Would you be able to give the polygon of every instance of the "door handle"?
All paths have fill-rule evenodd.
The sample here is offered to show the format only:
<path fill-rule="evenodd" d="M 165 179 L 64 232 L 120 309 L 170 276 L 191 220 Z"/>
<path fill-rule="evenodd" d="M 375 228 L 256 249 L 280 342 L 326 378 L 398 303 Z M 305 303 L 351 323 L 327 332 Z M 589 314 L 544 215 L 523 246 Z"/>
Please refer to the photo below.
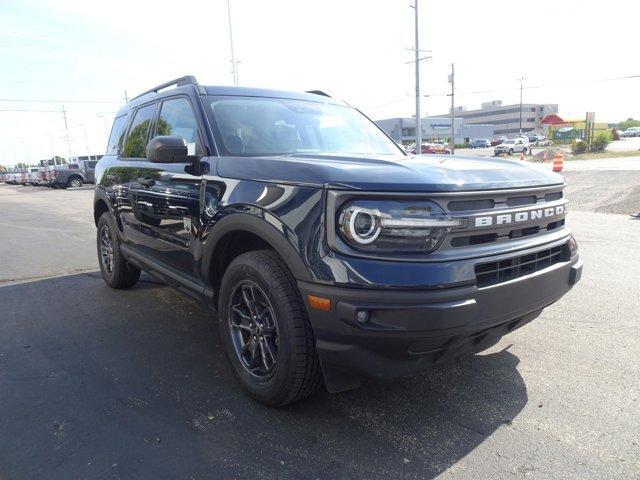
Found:
<path fill-rule="evenodd" d="M 141 177 L 137 179 L 137 182 L 142 185 L 147 187 L 151 187 L 155 185 L 155 179 L 154 179 L 150 177 Z"/>

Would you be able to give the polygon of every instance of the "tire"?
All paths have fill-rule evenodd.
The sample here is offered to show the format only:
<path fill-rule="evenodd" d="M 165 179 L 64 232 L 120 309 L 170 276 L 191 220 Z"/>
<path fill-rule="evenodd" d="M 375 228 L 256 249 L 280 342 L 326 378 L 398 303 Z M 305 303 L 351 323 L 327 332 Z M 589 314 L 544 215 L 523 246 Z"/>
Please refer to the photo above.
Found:
<path fill-rule="evenodd" d="M 83 182 L 81 178 L 77 177 L 72 177 L 68 179 L 66 187 L 70 188 L 77 188 L 82 186 Z"/>
<path fill-rule="evenodd" d="M 235 258 L 226 270 L 221 285 L 218 306 L 218 315 L 220 336 L 235 376 L 254 399 L 268 406 L 282 406 L 302 399 L 314 393 L 321 385 L 322 377 L 312 329 L 293 277 L 278 255 L 268 250 L 244 253 Z M 245 301 L 245 297 L 253 298 L 253 308 Z"/>
<path fill-rule="evenodd" d="M 527 148 L 523 148 L 522 154 L 525 155 L 527 155 Z"/>
<path fill-rule="evenodd" d="M 99 220 L 97 227 L 97 251 L 100 268 L 105 283 L 115 289 L 125 289 L 130 288 L 138 282 L 141 272 L 138 268 L 127 262 L 123 257 L 119 248 L 120 244 L 115 223 L 109 212 L 104 212 Z M 104 257 L 108 257 L 108 247 L 106 252 L 102 250 L 105 240 L 105 230 L 111 241 L 111 253 L 110 262 Z"/>
<path fill-rule="evenodd" d="M 513 149 L 509 149 L 508 154 L 509 155 L 511 155 L 509 156 L 513 155 L 513 151 L 514 153 Z"/>

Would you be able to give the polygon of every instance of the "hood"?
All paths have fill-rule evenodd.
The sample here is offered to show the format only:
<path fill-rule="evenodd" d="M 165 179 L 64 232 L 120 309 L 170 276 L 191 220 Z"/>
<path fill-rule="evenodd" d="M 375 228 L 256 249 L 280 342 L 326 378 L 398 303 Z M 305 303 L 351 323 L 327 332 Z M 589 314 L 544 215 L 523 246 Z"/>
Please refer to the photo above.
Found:
<path fill-rule="evenodd" d="M 219 157 L 217 161 L 218 175 L 229 178 L 306 185 L 329 188 L 377 191 L 413 191 L 420 192 L 480 190 L 531 187 L 565 183 L 563 177 L 544 168 L 516 160 L 454 155 L 390 156 L 367 156 L 317 155 L 302 154 L 271 157 Z"/>

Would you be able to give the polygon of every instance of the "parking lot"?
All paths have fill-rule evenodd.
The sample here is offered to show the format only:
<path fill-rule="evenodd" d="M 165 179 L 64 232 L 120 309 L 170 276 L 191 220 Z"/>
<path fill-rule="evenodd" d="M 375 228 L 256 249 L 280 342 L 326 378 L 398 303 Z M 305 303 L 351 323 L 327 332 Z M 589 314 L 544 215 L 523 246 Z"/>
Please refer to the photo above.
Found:
<path fill-rule="evenodd" d="M 472 479 L 485 478 L 640 478 L 640 304 L 638 279 L 640 223 L 627 215 L 640 209 L 640 168 L 614 169 L 567 171 L 568 222 L 577 236 L 585 266 L 582 281 L 558 303 L 546 309 L 540 318 L 510 335 L 488 351 L 414 376 L 387 382 L 373 381 L 357 390 L 335 395 L 323 391 L 304 401 L 276 411 L 250 401 L 233 377 L 220 347 L 215 315 L 197 302 L 146 276 L 136 289 L 116 292 L 104 285 L 97 268 L 91 187 L 66 190 L 0 185 L 0 478 L 51 479 L 94 478 L 261 478 L 307 479 L 416 478 Z"/>

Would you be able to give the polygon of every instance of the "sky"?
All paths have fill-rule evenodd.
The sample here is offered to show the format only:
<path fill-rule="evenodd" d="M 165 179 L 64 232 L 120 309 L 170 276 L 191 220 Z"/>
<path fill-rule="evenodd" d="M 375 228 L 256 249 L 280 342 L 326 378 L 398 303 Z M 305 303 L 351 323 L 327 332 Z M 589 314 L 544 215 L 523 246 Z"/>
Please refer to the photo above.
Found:
<path fill-rule="evenodd" d="M 135 1 L 1 0 L 0 11 L 0 165 L 10 166 L 18 162 L 34 163 L 55 154 L 68 157 L 62 108 L 66 110 L 72 156 L 104 152 L 114 112 L 124 103 L 125 92 L 130 97 L 157 84 L 191 73 L 204 85 L 232 85 L 227 0 L 164 2 Z M 498 99 L 507 104 L 519 102 L 519 78 L 525 76 L 524 103 L 558 103 L 561 117 L 582 119 L 587 111 L 595 111 L 597 121 L 614 122 L 640 115 L 640 60 L 637 28 L 640 6 L 638 0 L 620 0 L 611 3 L 588 0 L 419 0 L 420 49 L 431 50 L 421 67 L 422 114 L 432 115 L 448 113 L 449 103 L 447 74 L 453 61 L 456 69 L 456 104 L 476 108 L 483 102 Z M 411 63 L 414 34 L 412 0 L 230 0 L 235 51 L 240 85 L 301 91 L 318 88 L 357 107 L 374 120 L 415 114 L 414 67 Z M 636 75 L 633 79 L 603 80 Z"/>

